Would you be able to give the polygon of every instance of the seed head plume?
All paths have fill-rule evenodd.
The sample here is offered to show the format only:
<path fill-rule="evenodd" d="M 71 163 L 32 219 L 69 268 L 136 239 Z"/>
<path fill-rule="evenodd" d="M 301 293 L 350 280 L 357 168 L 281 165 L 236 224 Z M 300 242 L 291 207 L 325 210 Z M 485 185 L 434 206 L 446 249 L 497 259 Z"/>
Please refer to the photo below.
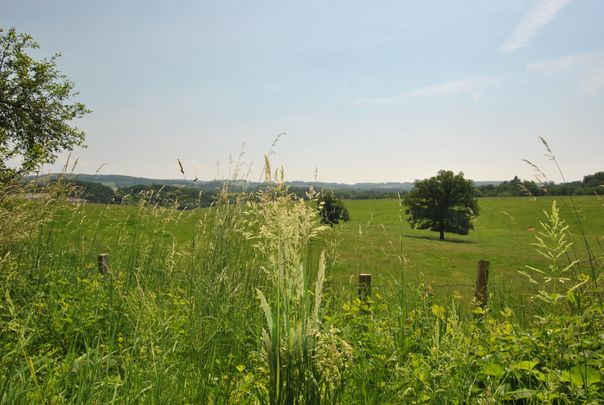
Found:
<path fill-rule="evenodd" d="M 186 181 L 187 180 L 185 174 L 185 172 L 181 161 L 177 157 L 177 160 L 181 174 L 183 175 L 183 179 Z"/>
<path fill-rule="evenodd" d="M 567 182 L 565 178 L 564 174 L 559 164 L 555 155 L 551 149 L 549 145 L 545 139 L 541 137 L 539 137 L 539 138 L 544 145 L 546 149 L 547 153 L 544 155 L 549 159 L 554 162 L 557 168 L 563 182 L 565 183 Z"/>
<path fill-rule="evenodd" d="M 79 162 L 79 158 L 76 158 L 72 166 L 70 173 L 73 173 L 75 170 Z"/>
<path fill-rule="evenodd" d="M 103 167 L 107 165 L 107 163 L 103 162 L 105 163 L 103 163 L 96 169 L 95 174 L 95 175 L 99 173 L 102 169 Z"/>
<path fill-rule="evenodd" d="M 522 159 L 522 161 L 523 161 L 532 167 L 534 168 L 537 173 L 535 176 L 536 180 L 540 183 L 546 183 L 548 180 L 547 175 L 536 165 L 530 161 L 526 159 Z"/>
<path fill-rule="evenodd" d="M 270 156 L 266 155 L 264 157 L 265 162 L 264 171 L 265 181 L 266 183 L 270 183 L 271 181 L 271 169 L 269 157 Z"/>
<path fill-rule="evenodd" d="M 256 189 L 256 193 L 259 189 L 263 176 L 265 179 L 266 184 L 271 182 L 270 164 L 269 156 L 274 153 L 274 149 L 278 142 L 281 137 L 287 133 L 283 132 L 279 133 L 272 143 L 267 154 L 264 155 L 265 160 L 265 164 L 263 169 L 260 175 Z"/>
<path fill-rule="evenodd" d="M 282 136 L 286 135 L 285 131 L 281 133 L 279 133 L 272 143 L 270 149 L 269 147 L 268 155 L 270 155 L 274 153 L 274 150 L 278 142 Z"/>

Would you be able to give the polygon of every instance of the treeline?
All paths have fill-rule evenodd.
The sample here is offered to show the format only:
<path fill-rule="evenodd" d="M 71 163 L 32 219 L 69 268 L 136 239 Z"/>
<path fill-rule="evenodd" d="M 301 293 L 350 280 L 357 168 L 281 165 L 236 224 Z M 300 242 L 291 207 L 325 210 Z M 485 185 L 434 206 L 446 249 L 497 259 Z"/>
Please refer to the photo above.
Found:
<path fill-rule="evenodd" d="M 142 184 L 125 186 L 114 189 L 101 183 L 81 180 L 76 178 L 68 178 L 61 181 L 72 186 L 70 196 L 88 201 L 92 203 L 111 204 L 137 204 L 142 201 L 154 205 L 177 208 L 182 210 L 203 207 L 208 207 L 214 203 L 221 187 L 218 182 L 202 191 L 197 185 L 186 186 L 182 185 Z M 585 176 L 582 181 L 578 181 L 556 184 L 552 182 L 546 183 L 536 183 L 535 181 L 521 180 L 516 176 L 511 180 L 502 182 L 498 184 L 482 184 L 474 188 L 476 197 L 537 196 L 586 195 L 601 194 L 604 190 L 604 172 L 597 173 Z M 333 189 L 335 196 L 341 200 L 383 199 L 396 198 L 408 192 L 407 190 L 360 189 Z M 306 198 L 309 187 L 289 186 L 289 192 L 301 198 Z M 261 184 L 246 191 L 253 192 L 263 187 Z M 51 182 L 60 181 L 52 178 Z M 234 186 L 233 192 L 237 191 Z"/>
<path fill-rule="evenodd" d="M 174 207 L 178 209 L 189 209 L 211 206 L 220 191 L 218 187 L 211 191 L 203 191 L 195 187 L 153 184 L 149 185 L 135 185 L 113 189 L 103 184 L 79 180 L 69 180 L 75 187 L 72 196 L 94 203 L 113 204 L 136 204 L 144 200 L 153 205 Z M 337 198 L 353 200 L 362 199 L 378 199 L 396 198 L 405 191 L 363 190 L 333 190 Z M 309 189 L 302 187 L 287 187 L 290 192 L 300 198 L 306 198 Z M 263 187 L 259 186 L 255 189 L 247 190 L 253 192 Z"/>
<path fill-rule="evenodd" d="M 114 194 L 114 202 L 118 204 L 137 204 L 143 201 L 150 204 L 165 207 L 171 207 L 182 210 L 186 210 L 203 207 L 209 207 L 215 201 L 217 193 L 204 191 L 191 187 L 169 186 L 155 184 L 151 185 L 137 185 L 117 189 Z"/>
<path fill-rule="evenodd" d="M 209 207 L 216 199 L 217 192 L 211 191 L 203 191 L 197 188 L 191 187 L 172 186 L 156 184 L 148 185 L 136 185 L 114 189 L 103 184 L 75 179 L 70 179 L 62 182 L 67 188 L 70 197 L 85 200 L 90 203 L 135 205 L 144 202 L 153 205 L 165 207 L 172 207 L 183 210 L 204 207 Z M 39 185 L 39 191 L 42 191 L 43 185 Z"/>
<path fill-rule="evenodd" d="M 337 198 L 341 200 L 354 200 L 377 199 L 386 199 L 397 198 L 408 191 L 404 190 L 394 191 L 378 190 L 380 189 L 370 190 L 339 189 L 321 188 L 319 189 L 315 188 L 316 191 L 327 190 L 332 191 Z M 292 187 L 288 187 L 289 192 L 300 198 L 304 198 L 309 191 L 309 187 Z"/>
<path fill-rule="evenodd" d="M 520 180 L 516 175 L 511 181 L 505 181 L 497 185 L 483 185 L 475 188 L 475 196 L 480 197 L 495 197 L 518 196 L 542 196 L 546 195 L 553 196 L 576 195 L 587 195 L 602 194 L 604 191 L 604 172 L 598 172 L 594 174 L 585 176 L 582 181 L 578 181 L 556 184 L 552 182 L 540 183 L 534 181 Z"/>

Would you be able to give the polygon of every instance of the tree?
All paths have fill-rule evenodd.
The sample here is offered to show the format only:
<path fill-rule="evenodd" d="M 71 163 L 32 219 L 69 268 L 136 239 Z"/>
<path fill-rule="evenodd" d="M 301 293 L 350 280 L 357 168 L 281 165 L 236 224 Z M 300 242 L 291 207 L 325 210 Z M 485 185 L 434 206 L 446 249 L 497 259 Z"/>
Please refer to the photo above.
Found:
<path fill-rule="evenodd" d="M 597 187 L 604 184 L 604 172 L 597 172 L 597 173 L 590 175 L 588 175 L 584 176 L 582 184 L 585 187 Z"/>
<path fill-rule="evenodd" d="M 82 144 L 85 136 L 84 132 L 71 125 L 71 121 L 84 115 L 89 112 L 82 103 L 70 101 L 75 96 L 74 85 L 57 68 L 57 60 L 60 55 L 56 54 L 49 59 L 36 60 L 27 53 L 40 47 L 30 35 L 17 33 L 12 27 L 6 33 L 0 27 L 0 184 L 17 177 L 34 171 L 42 164 L 55 162 L 58 153 Z"/>
<path fill-rule="evenodd" d="M 403 202 L 408 208 L 404 211 L 408 216 L 407 220 L 415 229 L 429 229 L 440 233 L 440 240 L 444 240 L 445 231 L 463 235 L 469 234 L 469 229 L 473 229 L 472 218 L 478 215 L 478 208 L 477 201 L 473 198 L 474 192 L 472 181 L 464 179 L 462 172 L 456 175 L 451 171 L 440 170 L 436 176 L 423 180 L 417 180 L 414 187 L 404 198 Z"/>
<path fill-rule="evenodd" d="M 71 181 L 76 187 L 77 191 L 73 197 L 78 197 L 83 198 L 87 201 L 95 203 L 109 204 L 114 202 L 115 193 L 111 188 L 103 184 L 75 179 Z"/>
<path fill-rule="evenodd" d="M 329 190 L 324 190 L 319 193 L 318 202 L 318 209 L 321 220 L 321 223 L 328 224 L 332 226 L 342 221 L 346 222 L 350 220 L 348 211 L 343 204 L 335 195 L 333 191 Z"/>

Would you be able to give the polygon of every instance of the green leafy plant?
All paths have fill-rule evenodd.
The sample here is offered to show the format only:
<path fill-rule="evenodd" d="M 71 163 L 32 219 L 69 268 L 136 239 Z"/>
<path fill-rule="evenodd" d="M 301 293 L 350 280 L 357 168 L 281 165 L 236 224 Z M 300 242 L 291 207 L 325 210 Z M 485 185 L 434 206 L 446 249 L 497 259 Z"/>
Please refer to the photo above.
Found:
<path fill-rule="evenodd" d="M 540 255 L 546 258 L 549 262 L 546 268 L 541 269 L 531 266 L 525 267 L 532 272 L 521 271 L 520 273 L 528 278 L 530 282 L 537 285 L 541 288 L 536 297 L 547 303 L 554 305 L 567 296 L 568 293 L 578 288 L 588 280 L 585 279 L 571 287 L 564 289 L 563 286 L 572 280 L 569 278 L 572 268 L 578 264 L 579 260 L 576 260 L 568 262 L 567 255 L 568 250 L 572 247 L 573 243 L 568 240 L 568 231 L 569 227 L 561 217 L 555 199 L 551 208 L 551 212 L 543 212 L 547 220 L 539 222 L 542 229 L 535 237 L 537 241 L 532 244 Z"/>
<path fill-rule="evenodd" d="M 4 32 L 0 27 L 0 49 L 2 49 L 2 59 L 0 63 L 0 80 L 2 93 L 0 99 L 0 185 L 16 177 L 29 173 L 45 163 L 54 163 L 58 153 L 82 144 L 84 139 L 84 132 L 71 125 L 72 120 L 80 118 L 89 112 L 82 103 L 69 101 L 75 96 L 74 85 L 57 68 L 58 53 L 49 59 L 35 60 L 30 53 L 40 47 L 30 35 L 17 33 L 13 27 Z M 18 163 L 9 165 L 9 161 Z"/>

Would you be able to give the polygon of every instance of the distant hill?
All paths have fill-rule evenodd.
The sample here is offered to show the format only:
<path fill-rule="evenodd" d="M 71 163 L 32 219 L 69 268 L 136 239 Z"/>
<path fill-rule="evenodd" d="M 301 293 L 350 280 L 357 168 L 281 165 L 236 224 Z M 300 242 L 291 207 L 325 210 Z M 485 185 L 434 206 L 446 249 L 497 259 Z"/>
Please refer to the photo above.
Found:
<path fill-rule="evenodd" d="M 86 182 L 98 183 L 115 189 L 136 186 L 151 186 L 155 185 L 170 186 L 183 186 L 197 188 L 204 191 L 216 191 L 224 185 L 225 181 L 197 181 L 181 179 L 154 179 L 122 175 L 80 174 L 69 174 L 65 175 L 53 174 L 38 176 L 29 176 L 25 178 L 28 180 L 38 179 L 40 181 L 52 180 L 61 177 L 70 180 L 78 180 Z M 238 181 L 230 181 L 229 183 L 235 188 L 242 188 L 249 187 L 249 183 Z"/>
<path fill-rule="evenodd" d="M 40 185 L 59 178 L 72 182 L 84 191 L 75 197 L 84 196 L 88 201 L 103 203 L 121 203 L 126 200 L 131 201 L 133 197 L 145 192 L 152 192 L 160 204 L 172 206 L 175 201 L 182 210 L 202 206 L 209 206 L 226 184 L 228 193 L 253 192 L 264 187 L 264 183 L 234 180 L 197 181 L 184 179 L 156 179 L 119 175 L 109 175 L 71 174 L 65 175 L 49 174 L 40 176 L 29 176 L 25 180 L 36 181 Z M 586 195 L 601 194 L 604 187 L 604 172 L 598 172 L 584 177 L 583 181 L 576 181 L 557 184 L 551 182 L 543 184 L 527 180 L 520 180 L 516 175 L 512 180 L 500 181 L 474 181 L 474 197 L 485 197 L 563 195 Z M 305 197 L 311 185 L 316 191 L 332 190 L 338 198 L 347 200 L 370 199 L 397 198 L 414 187 L 414 183 L 410 182 L 355 183 L 351 184 L 332 182 L 286 181 L 291 193 L 301 198 Z"/>
<path fill-rule="evenodd" d="M 342 183 L 320 182 L 292 181 L 290 182 L 286 182 L 287 185 L 293 187 L 307 188 L 311 186 L 317 189 L 346 190 L 369 190 L 392 191 L 408 191 L 413 187 L 413 183 L 407 182 L 368 183 L 358 183 L 350 184 Z"/>
<path fill-rule="evenodd" d="M 194 187 L 204 191 L 216 191 L 226 183 L 234 189 L 239 190 L 247 189 L 248 190 L 258 187 L 259 183 L 246 181 L 222 181 L 218 180 L 206 181 L 197 181 L 181 179 L 154 179 L 122 175 L 82 174 L 70 174 L 62 176 L 68 179 L 76 179 L 87 182 L 98 183 L 108 186 L 114 189 L 139 185 L 149 186 L 153 185 L 180 186 Z M 346 191 L 356 190 L 367 191 L 377 191 L 392 192 L 407 191 L 413 188 L 414 182 L 357 183 L 353 184 L 330 182 L 291 181 L 286 183 L 288 186 L 296 188 L 308 188 L 312 186 L 316 189 L 326 189 Z M 478 187 L 488 185 L 499 185 L 503 181 L 478 181 L 473 184 Z M 59 176 L 58 174 L 50 174 L 36 177 L 41 180 L 53 179 Z M 29 180 L 36 178 L 35 176 L 28 176 Z"/>

